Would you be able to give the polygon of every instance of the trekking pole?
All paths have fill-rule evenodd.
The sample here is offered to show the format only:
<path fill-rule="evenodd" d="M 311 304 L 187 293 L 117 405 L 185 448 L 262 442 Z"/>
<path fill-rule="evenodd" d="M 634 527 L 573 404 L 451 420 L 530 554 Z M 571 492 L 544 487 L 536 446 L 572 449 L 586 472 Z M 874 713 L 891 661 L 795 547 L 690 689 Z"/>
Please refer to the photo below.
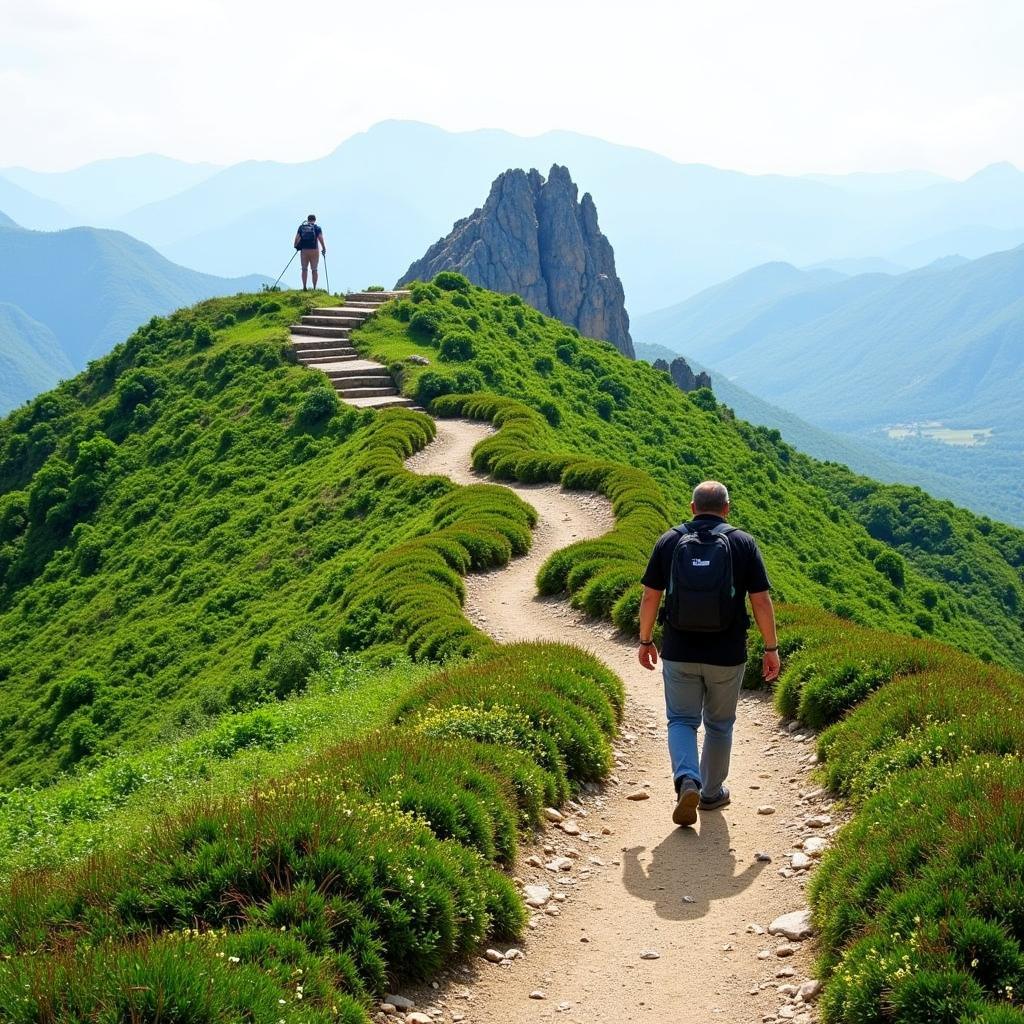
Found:
<path fill-rule="evenodd" d="M 330 295 L 329 276 L 327 265 L 326 253 L 324 252 L 323 254 L 325 278 L 327 287 L 327 291 Z"/>
<path fill-rule="evenodd" d="M 298 252 L 297 248 L 293 253 L 292 256 L 273 285 L 273 288 L 276 289 L 285 272 L 287 271 Z"/>

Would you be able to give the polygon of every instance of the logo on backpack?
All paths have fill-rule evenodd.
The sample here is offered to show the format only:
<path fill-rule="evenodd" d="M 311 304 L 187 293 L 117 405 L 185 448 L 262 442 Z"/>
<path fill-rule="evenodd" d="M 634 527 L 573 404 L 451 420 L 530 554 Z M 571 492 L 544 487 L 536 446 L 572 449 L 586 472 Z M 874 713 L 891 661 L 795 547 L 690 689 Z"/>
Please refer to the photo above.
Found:
<path fill-rule="evenodd" d="M 720 632 L 729 628 L 735 619 L 736 608 L 731 545 L 726 536 L 736 529 L 724 522 L 709 529 L 702 524 L 688 524 L 675 528 L 681 536 L 673 552 L 669 583 L 666 596 L 664 620 L 676 630 L 696 632 Z"/>

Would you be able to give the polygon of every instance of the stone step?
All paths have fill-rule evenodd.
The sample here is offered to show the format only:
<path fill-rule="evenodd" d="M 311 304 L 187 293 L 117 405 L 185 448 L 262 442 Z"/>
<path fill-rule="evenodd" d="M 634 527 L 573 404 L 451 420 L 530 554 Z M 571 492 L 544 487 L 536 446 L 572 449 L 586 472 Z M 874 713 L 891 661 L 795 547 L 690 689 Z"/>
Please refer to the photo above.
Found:
<path fill-rule="evenodd" d="M 347 375 L 339 371 L 331 371 L 326 373 L 338 391 L 347 394 L 356 389 L 383 389 L 389 392 L 397 393 L 393 380 L 386 374 L 382 376 L 370 375 Z"/>
<path fill-rule="evenodd" d="M 371 397 L 400 396 L 397 390 L 393 385 L 387 386 L 364 386 L 350 387 L 335 381 L 335 389 L 344 399 L 355 398 Z"/>
<path fill-rule="evenodd" d="M 309 316 L 336 318 L 355 317 L 365 320 L 374 314 L 378 306 L 368 304 L 364 306 L 351 305 L 332 307 L 314 308 L 309 311 Z"/>
<path fill-rule="evenodd" d="M 407 297 L 411 295 L 411 290 L 397 290 L 393 291 L 373 292 L 358 292 L 348 293 L 345 297 L 347 302 L 359 301 L 380 304 L 394 299 Z"/>
<path fill-rule="evenodd" d="M 342 396 L 342 400 L 347 404 L 355 407 L 364 408 L 415 407 L 414 400 L 398 394 L 394 395 L 369 397 L 348 397 Z"/>
<path fill-rule="evenodd" d="M 360 326 L 369 318 L 369 314 L 365 315 L 327 316 L 322 316 L 306 314 L 301 319 L 301 325 L 328 328 L 346 328 L 350 330 Z"/>
<path fill-rule="evenodd" d="M 350 333 L 350 326 L 328 326 L 310 325 L 304 324 L 292 324 L 289 329 L 292 335 L 300 335 L 320 338 L 347 339 Z"/>
<path fill-rule="evenodd" d="M 311 353 L 339 349 L 349 351 L 354 351 L 354 347 L 347 337 L 320 339 L 302 337 L 292 338 L 292 347 L 298 352 L 306 352 Z"/>
<path fill-rule="evenodd" d="M 304 365 L 314 366 L 318 369 L 324 369 L 324 367 L 351 361 L 358 361 L 358 354 L 353 351 L 350 352 L 340 351 L 327 354 L 300 355 L 297 360 Z"/>
<path fill-rule="evenodd" d="M 371 361 L 359 359 L 341 366 L 337 367 L 337 372 L 344 376 L 371 376 L 392 379 L 387 368 Z M 327 366 L 319 368 L 327 370 L 335 368 Z"/>

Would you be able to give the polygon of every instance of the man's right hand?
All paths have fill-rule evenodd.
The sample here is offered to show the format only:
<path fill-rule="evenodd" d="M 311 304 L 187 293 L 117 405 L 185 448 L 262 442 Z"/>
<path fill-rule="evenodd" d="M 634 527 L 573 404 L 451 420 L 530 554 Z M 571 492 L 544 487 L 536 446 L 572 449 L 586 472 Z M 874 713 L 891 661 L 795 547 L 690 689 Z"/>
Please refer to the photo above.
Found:
<path fill-rule="evenodd" d="M 773 683 L 779 676 L 781 669 L 781 662 L 779 652 L 777 651 L 766 651 L 763 656 L 763 677 L 766 683 Z"/>
<path fill-rule="evenodd" d="M 654 670 L 658 661 L 658 654 L 657 647 L 653 644 L 648 644 L 639 646 L 638 659 L 640 663 L 645 669 Z"/>

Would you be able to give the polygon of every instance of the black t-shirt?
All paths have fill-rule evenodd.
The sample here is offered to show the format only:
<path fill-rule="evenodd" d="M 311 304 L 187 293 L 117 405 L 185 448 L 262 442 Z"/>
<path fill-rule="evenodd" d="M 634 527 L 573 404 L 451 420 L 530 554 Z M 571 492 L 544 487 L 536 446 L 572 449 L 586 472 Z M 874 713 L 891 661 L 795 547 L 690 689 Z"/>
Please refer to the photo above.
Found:
<path fill-rule="evenodd" d="M 746 594 L 769 591 L 770 585 L 761 554 L 755 541 L 749 534 L 737 529 L 726 535 L 731 549 L 735 591 L 736 613 L 729 629 L 716 633 L 694 632 L 675 630 L 668 622 L 664 624 L 661 656 L 666 660 L 693 662 L 725 666 L 740 665 L 746 661 L 746 634 L 750 624 L 746 608 Z M 659 537 L 642 580 L 643 585 L 662 592 L 667 589 L 671 573 L 672 555 L 682 535 L 674 529 Z M 721 517 L 709 514 L 700 514 L 692 521 L 696 525 L 706 524 L 711 527 L 721 522 Z"/>

